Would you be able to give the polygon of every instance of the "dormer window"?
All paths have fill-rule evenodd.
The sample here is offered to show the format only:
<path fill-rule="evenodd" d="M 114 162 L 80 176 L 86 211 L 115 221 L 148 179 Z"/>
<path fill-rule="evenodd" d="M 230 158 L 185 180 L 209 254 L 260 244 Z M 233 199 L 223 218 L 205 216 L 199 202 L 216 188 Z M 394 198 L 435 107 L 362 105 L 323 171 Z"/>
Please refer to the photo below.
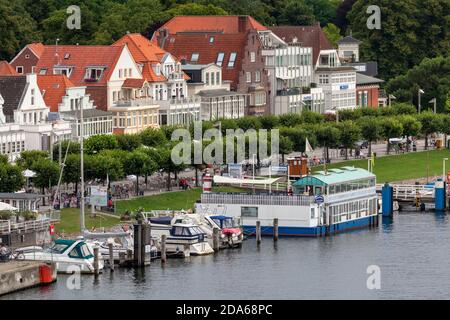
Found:
<path fill-rule="evenodd" d="M 46 75 L 47 73 L 47 69 L 46 68 L 42 68 L 41 70 L 40 68 L 39 74 L 42 75 Z"/>
<path fill-rule="evenodd" d="M 102 74 L 103 74 L 104 68 L 98 67 L 90 67 L 86 69 L 85 80 L 88 81 L 92 82 L 97 81 L 101 78 Z"/>
<path fill-rule="evenodd" d="M 211 36 L 209 39 L 209 42 L 210 44 L 214 43 L 214 37 Z"/>
<path fill-rule="evenodd" d="M 73 69 L 72 67 L 55 67 L 53 71 L 54 74 L 59 75 L 57 74 L 63 75 L 67 75 L 65 76 L 70 77 L 71 74 Z"/>
<path fill-rule="evenodd" d="M 155 70 L 156 75 L 159 76 L 161 75 L 161 65 L 159 64 L 157 64 Z"/>
<path fill-rule="evenodd" d="M 67 60 L 70 58 L 70 53 L 66 53 L 64 56 L 64 59 Z"/>

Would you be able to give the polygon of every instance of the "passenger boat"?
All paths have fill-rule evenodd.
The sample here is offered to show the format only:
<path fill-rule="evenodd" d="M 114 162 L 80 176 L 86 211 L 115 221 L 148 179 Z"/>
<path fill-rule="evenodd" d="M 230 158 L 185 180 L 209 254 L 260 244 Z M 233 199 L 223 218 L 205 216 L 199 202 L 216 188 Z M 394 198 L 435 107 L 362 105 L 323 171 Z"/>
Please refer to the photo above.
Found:
<path fill-rule="evenodd" d="M 92 247 L 84 240 L 71 240 L 59 239 L 54 241 L 54 243 L 49 249 L 44 249 L 41 247 L 28 247 L 16 249 L 15 252 L 17 259 L 24 260 L 29 260 L 49 262 L 55 262 L 57 271 L 59 273 L 73 273 L 78 271 L 82 273 L 94 273 L 94 256 Z M 100 272 L 104 267 L 103 259 L 99 259 L 99 268 Z"/>
<path fill-rule="evenodd" d="M 256 230 L 256 221 L 260 221 L 262 235 L 273 235 L 274 230 L 273 225 L 274 218 L 278 218 L 278 230 L 280 236 L 304 236 L 315 237 L 329 235 L 354 229 L 378 225 L 378 218 L 376 184 L 376 176 L 367 170 L 347 166 L 340 169 L 332 169 L 299 178 L 293 185 L 293 194 L 282 194 L 208 193 L 204 192 L 201 196 L 201 202 L 196 205 L 196 209 L 214 212 L 223 210 L 229 215 L 240 220 L 246 234 L 254 234 Z"/>
<path fill-rule="evenodd" d="M 166 251 L 168 255 L 186 256 L 193 255 L 203 255 L 212 254 L 214 251 L 210 245 L 206 240 L 205 236 L 205 232 L 200 229 L 198 225 L 192 223 L 192 220 L 177 220 L 172 223 L 173 217 L 158 217 L 156 218 L 149 218 L 149 223 L 150 221 L 152 235 L 160 239 L 162 235 L 166 235 Z"/>

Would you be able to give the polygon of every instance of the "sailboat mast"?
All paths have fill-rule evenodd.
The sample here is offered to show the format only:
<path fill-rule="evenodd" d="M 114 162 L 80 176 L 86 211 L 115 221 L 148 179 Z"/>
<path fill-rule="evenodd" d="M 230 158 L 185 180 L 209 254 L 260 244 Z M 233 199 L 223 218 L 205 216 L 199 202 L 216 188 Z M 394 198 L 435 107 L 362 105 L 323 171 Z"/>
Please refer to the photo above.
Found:
<path fill-rule="evenodd" d="M 79 101 L 80 105 L 80 166 L 81 184 L 80 219 L 80 226 L 81 232 L 84 232 L 85 228 L 85 198 L 84 194 L 85 190 L 84 177 L 84 127 L 83 104 L 83 97 L 81 97 Z"/>

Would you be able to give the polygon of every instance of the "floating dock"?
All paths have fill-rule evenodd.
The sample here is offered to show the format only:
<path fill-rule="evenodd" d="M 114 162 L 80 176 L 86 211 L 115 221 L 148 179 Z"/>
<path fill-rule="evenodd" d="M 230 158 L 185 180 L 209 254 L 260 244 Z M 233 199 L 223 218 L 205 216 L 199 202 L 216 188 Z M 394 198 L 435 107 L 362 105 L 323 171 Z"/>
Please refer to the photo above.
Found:
<path fill-rule="evenodd" d="M 29 261 L 19 261 L 15 260 L 7 262 L 0 263 L 0 296 L 17 291 L 33 287 L 50 284 L 56 281 L 56 268 L 55 264 L 50 264 L 41 262 Z"/>

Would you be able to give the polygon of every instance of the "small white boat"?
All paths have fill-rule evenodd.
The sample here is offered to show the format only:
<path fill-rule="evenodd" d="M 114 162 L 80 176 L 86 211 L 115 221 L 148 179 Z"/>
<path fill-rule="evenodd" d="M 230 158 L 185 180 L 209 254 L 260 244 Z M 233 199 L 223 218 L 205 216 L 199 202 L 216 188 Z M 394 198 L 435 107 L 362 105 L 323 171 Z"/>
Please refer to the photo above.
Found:
<path fill-rule="evenodd" d="M 44 249 L 41 247 L 26 247 L 17 249 L 13 252 L 18 260 L 32 260 L 37 261 L 52 262 L 56 263 L 56 268 L 58 273 L 73 273 L 78 271 L 82 273 L 94 273 L 94 257 L 92 245 L 91 245 L 84 240 L 75 240 L 57 239 L 50 248 Z M 101 271 L 104 267 L 103 261 L 100 256 L 99 261 L 99 270 Z"/>
<path fill-rule="evenodd" d="M 158 218 L 150 218 L 149 221 L 151 225 L 151 229 L 152 235 L 160 239 L 162 235 L 166 235 L 166 251 L 168 255 L 180 255 L 184 256 L 195 255 L 205 255 L 215 253 L 211 246 L 207 241 L 205 237 L 205 232 L 200 229 L 198 225 L 194 224 L 190 221 L 178 220 L 175 222 L 172 217 L 160 217 Z"/>
<path fill-rule="evenodd" d="M 172 220 L 172 224 L 183 221 L 192 221 L 193 224 L 198 225 L 200 229 L 204 232 L 207 240 L 211 247 L 213 244 L 213 229 L 217 228 L 221 231 L 220 238 L 220 248 L 230 248 L 241 247 L 243 240 L 243 233 L 241 229 L 232 217 L 221 215 L 213 215 L 194 213 L 190 213 L 188 214 L 182 214 L 177 216 Z"/>

